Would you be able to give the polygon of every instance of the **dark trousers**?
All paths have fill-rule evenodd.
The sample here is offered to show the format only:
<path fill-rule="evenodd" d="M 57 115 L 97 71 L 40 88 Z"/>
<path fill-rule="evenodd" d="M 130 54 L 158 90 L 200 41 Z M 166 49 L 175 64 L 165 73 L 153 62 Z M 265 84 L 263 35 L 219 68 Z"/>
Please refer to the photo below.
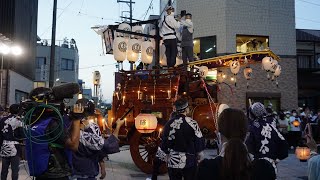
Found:
<path fill-rule="evenodd" d="M 1 180 L 7 180 L 8 170 L 11 163 L 12 176 L 12 180 L 18 180 L 19 167 L 20 161 L 20 157 L 18 156 L 15 156 L 11 157 L 2 157 L 2 165 L 1 176 Z"/>
<path fill-rule="evenodd" d="M 176 63 L 176 57 L 178 52 L 177 47 L 177 39 L 166 39 L 165 41 L 164 39 L 164 44 L 166 48 L 166 52 L 165 50 L 167 61 L 167 66 L 170 67 L 174 67 L 174 66 Z"/>
<path fill-rule="evenodd" d="M 157 177 L 159 173 L 160 166 L 164 163 L 166 162 L 162 161 L 157 157 L 155 157 L 153 161 L 153 168 L 152 177 L 151 179 L 153 180 L 157 180 Z"/>
<path fill-rule="evenodd" d="M 182 59 L 185 66 L 188 62 L 188 61 L 191 62 L 194 60 L 193 55 L 193 47 L 191 46 L 184 46 L 186 47 L 182 47 Z"/>
<path fill-rule="evenodd" d="M 301 137 L 302 135 L 301 131 L 289 131 L 288 136 L 288 141 L 287 139 L 289 146 L 297 147 L 301 141 Z"/>
<path fill-rule="evenodd" d="M 168 168 L 168 172 L 170 180 L 183 180 L 181 179 L 188 180 L 194 180 L 195 178 L 197 167 L 192 167 L 188 168 L 181 169 L 175 168 Z"/>

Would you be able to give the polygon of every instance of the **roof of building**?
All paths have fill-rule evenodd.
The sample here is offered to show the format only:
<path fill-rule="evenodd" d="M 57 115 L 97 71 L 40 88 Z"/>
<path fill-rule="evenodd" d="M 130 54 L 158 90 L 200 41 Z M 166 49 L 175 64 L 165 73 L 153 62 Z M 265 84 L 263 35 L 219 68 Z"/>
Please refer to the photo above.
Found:
<path fill-rule="evenodd" d="M 320 42 L 320 30 L 303 29 L 296 29 L 296 40 L 299 41 L 315 41 Z"/>

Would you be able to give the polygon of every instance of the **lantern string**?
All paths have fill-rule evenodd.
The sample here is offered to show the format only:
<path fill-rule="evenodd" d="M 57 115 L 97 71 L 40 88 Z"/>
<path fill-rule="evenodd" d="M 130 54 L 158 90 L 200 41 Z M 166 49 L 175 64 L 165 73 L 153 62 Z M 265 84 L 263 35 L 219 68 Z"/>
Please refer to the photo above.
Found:
<path fill-rule="evenodd" d="M 171 75 L 170 77 L 170 88 L 169 86 L 170 90 L 169 88 L 170 93 L 169 91 L 170 95 L 168 98 L 171 99 L 171 92 L 172 88 Z"/>
<path fill-rule="evenodd" d="M 215 126 L 216 128 L 217 126 L 217 121 L 215 116 L 214 115 L 214 114 L 211 103 L 214 103 L 212 104 L 216 107 L 214 108 L 217 108 L 215 105 L 214 101 L 209 92 L 205 82 L 203 79 L 204 78 L 201 78 L 202 84 L 203 82 L 203 86 L 205 89 L 207 94 L 210 107 L 212 116 Z"/>

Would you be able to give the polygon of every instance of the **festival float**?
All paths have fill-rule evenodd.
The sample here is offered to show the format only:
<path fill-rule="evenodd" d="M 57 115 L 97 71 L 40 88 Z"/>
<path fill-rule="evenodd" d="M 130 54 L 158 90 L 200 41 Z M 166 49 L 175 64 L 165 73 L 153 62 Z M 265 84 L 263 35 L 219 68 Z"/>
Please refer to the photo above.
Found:
<path fill-rule="evenodd" d="M 252 73 L 266 73 L 266 77 L 274 82 L 278 85 L 277 79 L 281 73 L 281 67 L 277 62 L 281 59 L 269 49 L 253 52 L 233 54 L 194 61 L 188 64 L 188 68 L 185 68 L 181 63 L 177 63 L 175 69 L 170 69 L 166 68 L 165 47 L 160 43 L 159 30 L 157 26 L 157 20 L 149 20 L 147 21 L 140 21 L 137 23 L 104 26 L 94 30 L 102 37 L 107 54 L 113 54 L 115 59 L 119 65 L 119 70 L 115 74 L 115 86 L 112 103 L 112 108 L 108 113 L 107 126 L 112 127 L 117 119 L 121 119 L 125 121 L 125 126 L 121 129 L 119 137 L 122 143 L 130 145 L 130 152 L 133 160 L 137 167 L 142 171 L 149 174 L 152 173 L 153 160 L 155 156 L 158 146 L 161 142 L 160 136 L 164 125 L 169 118 L 172 111 L 173 102 L 178 98 L 183 97 L 188 99 L 192 118 L 197 121 L 203 134 L 206 139 L 214 139 L 218 116 L 228 105 L 219 103 L 216 95 L 222 85 L 229 86 L 231 92 L 220 92 L 232 94 L 232 90 L 236 85 L 238 77 L 247 79 L 247 87 L 250 87 L 249 81 L 252 77 Z M 130 70 L 123 70 L 122 63 L 127 60 L 131 63 L 138 61 L 142 62 L 136 69 Z M 234 84 L 228 84 L 225 82 L 226 76 L 220 69 L 230 67 Z M 135 27 L 142 24 L 154 24 L 155 29 L 150 34 L 144 34 L 141 26 Z M 260 72 L 254 72 L 250 66 L 255 63 L 259 63 L 263 66 Z M 167 168 L 163 164 L 159 171 L 164 174 Z M 177 62 L 181 59 L 178 53 Z M 243 73 L 239 71 L 243 68 Z"/>

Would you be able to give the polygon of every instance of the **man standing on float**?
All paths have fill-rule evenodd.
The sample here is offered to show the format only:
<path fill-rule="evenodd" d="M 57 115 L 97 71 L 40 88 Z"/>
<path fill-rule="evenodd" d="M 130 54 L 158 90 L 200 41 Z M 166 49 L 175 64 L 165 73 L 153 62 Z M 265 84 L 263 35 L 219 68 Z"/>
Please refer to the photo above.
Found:
<path fill-rule="evenodd" d="M 180 26 L 180 22 L 175 19 L 174 16 L 174 8 L 170 6 L 166 9 L 166 11 L 167 15 L 163 18 L 159 25 L 160 30 L 160 34 L 163 39 L 166 50 L 165 52 L 166 54 L 167 61 L 167 65 L 169 68 L 174 66 L 176 63 L 176 57 L 178 52 L 177 48 L 177 44 L 176 29 L 178 29 Z"/>

